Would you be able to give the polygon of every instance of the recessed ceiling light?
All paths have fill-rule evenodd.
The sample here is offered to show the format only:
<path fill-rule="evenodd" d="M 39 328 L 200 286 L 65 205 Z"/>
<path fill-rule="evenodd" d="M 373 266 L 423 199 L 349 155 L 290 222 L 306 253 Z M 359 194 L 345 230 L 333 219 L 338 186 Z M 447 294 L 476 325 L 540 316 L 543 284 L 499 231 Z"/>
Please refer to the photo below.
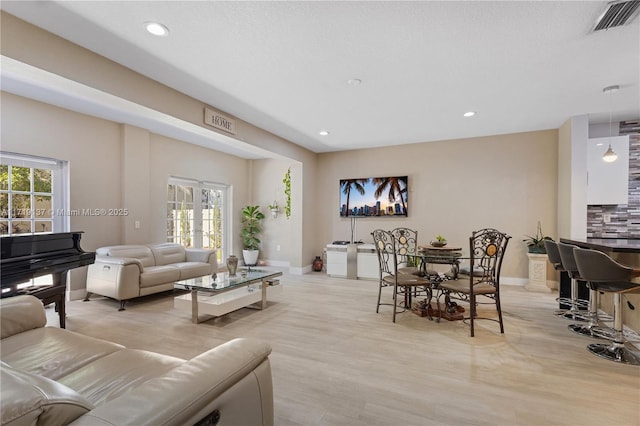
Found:
<path fill-rule="evenodd" d="M 329 135 L 329 132 L 325 130 L 321 130 L 320 132 L 319 130 L 319 134 L 322 136 L 326 136 Z"/>
<path fill-rule="evenodd" d="M 145 25 L 146 30 L 150 33 L 157 36 L 167 36 L 169 32 L 168 28 L 164 25 L 156 22 L 146 22 Z"/>
<path fill-rule="evenodd" d="M 349 79 L 347 82 L 349 85 L 356 86 L 361 84 L 363 80 L 355 78 L 353 79 Z"/>
<path fill-rule="evenodd" d="M 471 117 L 475 115 L 477 113 L 473 111 L 470 111 L 463 114 L 464 117 Z"/>

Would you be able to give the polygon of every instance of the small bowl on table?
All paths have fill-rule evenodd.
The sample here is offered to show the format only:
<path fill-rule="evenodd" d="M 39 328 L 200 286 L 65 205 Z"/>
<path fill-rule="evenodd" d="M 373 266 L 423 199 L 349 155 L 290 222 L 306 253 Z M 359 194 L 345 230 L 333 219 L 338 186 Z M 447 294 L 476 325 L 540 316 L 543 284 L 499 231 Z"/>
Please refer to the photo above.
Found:
<path fill-rule="evenodd" d="M 430 244 L 434 247 L 442 247 L 446 246 L 447 242 L 448 241 L 442 241 L 435 240 L 430 242 Z"/>

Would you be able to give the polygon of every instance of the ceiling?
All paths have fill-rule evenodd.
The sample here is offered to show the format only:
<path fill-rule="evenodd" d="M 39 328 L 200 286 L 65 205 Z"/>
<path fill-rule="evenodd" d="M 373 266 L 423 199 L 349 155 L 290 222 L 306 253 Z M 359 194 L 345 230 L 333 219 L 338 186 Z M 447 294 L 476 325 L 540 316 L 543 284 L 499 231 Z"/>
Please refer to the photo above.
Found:
<path fill-rule="evenodd" d="M 588 114 L 591 123 L 608 122 L 611 108 L 614 120 L 640 119 L 640 18 L 625 26 L 594 33 L 590 31 L 607 4 L 603 1 L 426 1 L 414 2 L 392 1 L 359 2 L 333 1 L 46 1 L 1 1 L 5 11 L 82 46 L 201 101 L 313 151 L 324 152 L 559 128 L 571 116 Z M 167 37 L 155 37 L 145 31 L 144 22 L 159 21 L 171 31 Z M 604 95 L 602 88 L 618 84 L 621 89 L 612 96 Z M 471 118 L 462 117 L 466 111 L 478 112 Z M 361 79 L 361 85 L 348 84 L 352 79 Z M 330 133 L 321 137 L 321 129 Z"/>

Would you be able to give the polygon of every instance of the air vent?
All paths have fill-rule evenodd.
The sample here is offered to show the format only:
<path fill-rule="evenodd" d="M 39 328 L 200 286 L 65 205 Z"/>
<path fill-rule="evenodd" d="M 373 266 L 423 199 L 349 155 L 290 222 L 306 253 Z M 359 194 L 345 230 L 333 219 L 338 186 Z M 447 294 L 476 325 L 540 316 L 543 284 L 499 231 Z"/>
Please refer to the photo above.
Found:
<path fill-rule="evenodd" d="M 623 1 L 617 1 L 609 3 L 606 9 L 597 21 L 593 31 L 607 30 L 607 29 L 624 25 L 630 22 L 637 14 L 640 9 L 640 0 Z"/>

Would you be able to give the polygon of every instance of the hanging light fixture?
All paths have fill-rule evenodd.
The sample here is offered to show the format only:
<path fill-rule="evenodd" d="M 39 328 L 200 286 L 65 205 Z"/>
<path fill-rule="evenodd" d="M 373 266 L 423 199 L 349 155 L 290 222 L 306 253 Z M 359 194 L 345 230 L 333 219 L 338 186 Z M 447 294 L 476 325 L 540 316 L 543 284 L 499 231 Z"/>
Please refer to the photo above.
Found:
<path fill-rule="evenodd" d="M 613 100 L 612 102 L 613 93 L 619 90 L 619 85 L 614 85 L 603 88 L 603 92 L 609 95 L 610 99 L 609 118 L 609 137 L 612 138 L 612 118 Z M 611 163 L 617 160 L 618 156 L 613 150 L 610 142 L 608 148 L 603 156 L 603 161 Z"/>

